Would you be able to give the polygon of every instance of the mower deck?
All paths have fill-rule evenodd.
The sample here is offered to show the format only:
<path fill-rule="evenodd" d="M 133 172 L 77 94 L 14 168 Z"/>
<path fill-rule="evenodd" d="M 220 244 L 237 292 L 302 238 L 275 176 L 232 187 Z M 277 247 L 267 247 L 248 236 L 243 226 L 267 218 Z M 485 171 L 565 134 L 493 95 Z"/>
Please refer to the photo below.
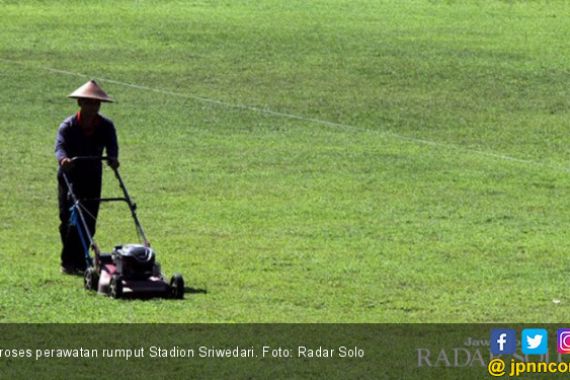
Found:
<path fill-rule="evenodd" d="M 85 285 L 87 289 L 97 290 L 98 294 L 109 295 L 115 298 L 151 298 L 155 297 L 172 298 L 183 298 L 183 280 L 176 278 L 176 274 L 168 284 L 161 273 L 154 273 L 150 277 L 140 278 L 126 278 L 119 272 L 111 254 L 103 254 L 99 256 L 98 271 L 94 268 L 90 269 L 90 273 L 85 278 Z"/>
<path fill-rule="evenodd" d="M 122 297 L 144 296 L 149 297 L 155 296 L 162 297 L 170 297 L 170 286 L 164 281 L 162 277 L 152 276 L 147 279 L 142 280 L 126 279 L 121 279 Z M 105 264 L 101 270 L 98 287 L 98 293 L 106 295 L 111 295 L 111 283 L 112 277 L 116 272 L 116 266 L 113 264 Z"/>

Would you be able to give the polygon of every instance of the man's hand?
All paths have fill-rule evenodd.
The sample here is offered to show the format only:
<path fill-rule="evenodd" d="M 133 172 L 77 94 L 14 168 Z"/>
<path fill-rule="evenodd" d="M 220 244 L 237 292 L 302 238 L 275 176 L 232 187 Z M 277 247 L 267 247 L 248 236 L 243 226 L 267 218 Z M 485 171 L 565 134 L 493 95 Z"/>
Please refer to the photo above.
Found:
<path fill-rule="evenodd" d="M 119 168 L 120 164 L 117 158 L 109 158 L 108 160 L 108 164 L 111 168 L 115 169 Z"/>
<path fill-rule="evenodd" d="M 71 169 L 72 168 L 74 164 L 72 160 L 71 159 L 66 157 L 66 158 L 61 159 L 59 162 L 60 166 L 65 170 Z"/>

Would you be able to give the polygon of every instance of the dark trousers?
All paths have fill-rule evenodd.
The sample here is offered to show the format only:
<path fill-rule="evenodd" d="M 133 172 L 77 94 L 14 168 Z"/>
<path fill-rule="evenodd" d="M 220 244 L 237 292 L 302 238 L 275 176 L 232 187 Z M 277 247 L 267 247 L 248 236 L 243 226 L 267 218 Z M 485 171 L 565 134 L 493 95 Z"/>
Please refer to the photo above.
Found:
<path fill-rule="evenodd" d="M 82 228 L 83 236 L 84 240 L 88 248 L 90 244 L 87 233 L 84 229 L 80 219 L 78 217 L 77 226 L 71 225 L 71 209 L 73 205 L 73 201 L 69 194 L 67 186 L 63 177 L 63 172 L 58 173 L 58 195 L 60 224 L 59 228 L 62 245 L 61 258 L 61 265 L 66 267 L 75 268 L 82 270 L 86 268 L 85 250 L 80 238 L 77 228 Z M 99 209 L 99 201 L 89 200 L 95 198 L 100 198 L 101 190 L 101 173 L 87 173 L 87 175 L 79 175 L 76 173 L 69 173 L 68 178 L 71 182 L 74 194 L 81 202 L 83 215 L 90 235 L 94 236 L 96 229 L 96 221 Z"/>

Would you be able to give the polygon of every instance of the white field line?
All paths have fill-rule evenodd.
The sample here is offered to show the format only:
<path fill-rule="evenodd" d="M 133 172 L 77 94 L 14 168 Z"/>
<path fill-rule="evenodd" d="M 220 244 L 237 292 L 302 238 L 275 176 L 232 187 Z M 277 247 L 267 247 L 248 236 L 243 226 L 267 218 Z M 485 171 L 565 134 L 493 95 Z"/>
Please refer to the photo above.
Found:
<path fill-rule="evenodd" d="M 224 102 L 216 99 L 208 98 L 196 95 L 149 87 L 144 85 L 134 84 L 96 76 L 98 80 L 130 88 L 153 92 L 166 95 L 192 99 L 200 102 L 207 103 L 229 108 L 241 109 L 278 117 L 303 121 L 329 127 L 359 131 L 374 132 L 391 138 L 416 144 L 447 148 L 493 158 L 501 160 L 514 162 L 553 169 L 565 172 L 570 172 L 570 168 L 561 165 L 545 163 L 532 160 L 518 158 L 498 153 L 473 149 L 458 145 L 406 136 L 391 132 L 360 128 L 351 125 L 277 111 L 248 105 Z M 50 67 L 33 65 L 27 62 L 5 59 L 0 57 L 0 61 L 14 65 L 18 65 L 65 75 L 87 78 L 93 77 L 82 73 L 58 69 Z"/>

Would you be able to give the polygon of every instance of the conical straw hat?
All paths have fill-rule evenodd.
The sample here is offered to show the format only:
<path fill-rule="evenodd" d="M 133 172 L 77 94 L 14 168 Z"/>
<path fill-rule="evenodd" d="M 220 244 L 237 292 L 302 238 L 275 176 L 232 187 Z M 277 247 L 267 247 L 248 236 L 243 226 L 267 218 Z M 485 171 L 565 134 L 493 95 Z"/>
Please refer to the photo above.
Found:
<path fill-rule="evenodd" d="M 94 80 L 91 80 L 86 83 L 67 96 L 70 98 L 82 98 L 95 99 L 99 100 L 103 102 L 113 102 L 112 98 L 110 98 Z"/>

